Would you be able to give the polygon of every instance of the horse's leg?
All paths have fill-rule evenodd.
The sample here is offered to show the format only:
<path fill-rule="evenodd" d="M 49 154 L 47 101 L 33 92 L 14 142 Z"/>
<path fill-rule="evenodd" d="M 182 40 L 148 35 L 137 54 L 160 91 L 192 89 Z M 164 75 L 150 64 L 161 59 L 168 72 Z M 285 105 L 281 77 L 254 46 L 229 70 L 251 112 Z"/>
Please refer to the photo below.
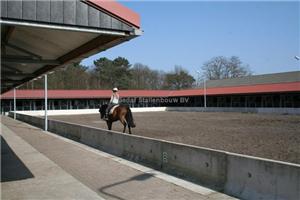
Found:
<path fill-rule="evenodd" d="M 120 120 L 120 121 L 123 125 L 124 129 L 123 127 L 123 133 L 125 133 L 126 129 L 127 123 L 124 117 L 123 116 Z"/>
<path fill-rule="evenodd" d="M 123 133 L 125 133 L 127 124 L 125 124 L 127 123 L 123 124 L 124 129 L 123 127 Z"/>
<path fill-rule="evenodd" d="M 129 134 L 133 134 L 131 132 L 131 128 L 129 124 L 128 126 L 129 132 Z"/>
<path fill-rule="evenodd" d="M 108 121 L 105 122 L 107 122 L 108 130 L 111 130 L 112 128 L 112 122 Z"/>

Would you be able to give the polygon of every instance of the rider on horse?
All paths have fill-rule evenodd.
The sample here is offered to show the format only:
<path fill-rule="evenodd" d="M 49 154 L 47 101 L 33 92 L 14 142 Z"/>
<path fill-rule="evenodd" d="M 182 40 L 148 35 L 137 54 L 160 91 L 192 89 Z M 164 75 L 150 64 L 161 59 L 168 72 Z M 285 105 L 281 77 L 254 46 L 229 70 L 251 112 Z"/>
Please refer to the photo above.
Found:
<path fill-rule="evenodd" d="M 120 98 L 118 92 L 118 87 L 117 89 L 116 87 L 112 89 L 113 93 L 112 93 L 110 101 L 108 107 L 107 107 L 105 115 L 104 120 L 107 120 L 108 118 L 108 116 L 110 109 L 114 107 L 114 106 L 119 104 L 119 100 Z"/>
<path fill-rule="evenodd" d="M 119 104 L 119 99 L 118 90 L 117 88 L 113 88 L 113 93 L 110 100 L 109 104 L 104 104 L 100 106 L 99 110 L 101 119 L 105 120 L 110 131 L 112 128 L 112 123 L 119 120 L 123 125 L 123 133 L 125 133 L 126 129 L 127 126 L 130 134 L 131 134 L 131 128 L 137 127 L 136 126 L 136 125 L 133 118 L 131 110 L 129 105 L 125 104 Z M 112 112 L 111 108 L 112 109 L 114 110 Z"/>

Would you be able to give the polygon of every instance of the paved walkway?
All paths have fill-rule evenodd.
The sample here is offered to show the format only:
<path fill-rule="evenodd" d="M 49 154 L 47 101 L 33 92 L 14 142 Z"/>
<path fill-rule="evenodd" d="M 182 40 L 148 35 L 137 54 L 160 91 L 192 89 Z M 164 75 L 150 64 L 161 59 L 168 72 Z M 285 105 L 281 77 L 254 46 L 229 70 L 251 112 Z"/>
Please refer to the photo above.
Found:
<path fill-rule="evenodd" d="M 99 195 L 67 173 L 56 164 L 31 146 L 4 125 L 1 123 L 1 199 L 76 199 L 74 198 L 83 199 L 102 199 Z"/>
<path fill-rule="evenodd" d="M 223 194 L 214 191 L 139 165 L 69 140 L 18 121 L 6 117 L 2 117 L 2 135 L 7 144 L 19 159 L 18 170 L 14 170 L 13 165 L 5 169 L 8 171 L 23 171 L 22 175 L 26 174 L 21 181 L 16 181 L 16 177 L 12 180 L 1 183 L 3 199 L 25 198 L 31 199 L 35 197 L 39 199 L 51 198 L 57 199 L 62 197 L 67 198 L 88 199 L 104 198 L 105 199 L 170 199 L 233 199 Z"/>

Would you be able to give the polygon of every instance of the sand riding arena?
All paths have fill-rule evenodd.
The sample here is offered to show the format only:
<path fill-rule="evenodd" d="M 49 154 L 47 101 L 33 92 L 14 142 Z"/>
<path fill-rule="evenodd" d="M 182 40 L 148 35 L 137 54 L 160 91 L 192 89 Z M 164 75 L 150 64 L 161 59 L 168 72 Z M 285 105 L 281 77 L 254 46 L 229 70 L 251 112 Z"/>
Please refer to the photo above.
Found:
<path fill-rule="evenodd" d="M 140 113 L 133 113 L 137 127 L 133 129 L 133 134 L 142 136 L 198 146 L 242 154 L 277 160 L 300 164 L 300 115 L 257 114 L 251 113 L 234 113 L 212 112 L 142 112 Z M 100 119 L 98 114 L 87 114 L 81 115 L 50 116 L 50 119 L 54 119 L 101 128 L 106 128 L 106 123 Z M 113 123 L 113 130 L 122 132 L 123 128 L 120 122 Z"/>

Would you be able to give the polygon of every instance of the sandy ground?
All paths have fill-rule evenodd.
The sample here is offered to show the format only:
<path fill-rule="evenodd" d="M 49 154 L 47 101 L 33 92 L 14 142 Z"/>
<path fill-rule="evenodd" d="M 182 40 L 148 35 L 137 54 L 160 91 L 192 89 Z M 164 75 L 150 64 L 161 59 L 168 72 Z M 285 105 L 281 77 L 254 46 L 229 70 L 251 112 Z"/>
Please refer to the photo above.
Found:
<path fill-rule="evenodd" d="M 213 113 L 191 112 L 155 112 L 151 113 L 133 113 L 137 127 L 133 129 L 133 134 L 156 138 L 210 148 L 243 154 L 296 163 L 300 164 L 300 116 L 284 115 L 251 114 L 237 113 Z M 99 115 L 74 115 L 70 116 L 52 116 L 49 118 L 103 128 L 107 128 L 105 122 L 100 119 Z M 122 131 L 122 125 L 118 122 L 113 123 L 113 130 L 118 131 Z"/>

